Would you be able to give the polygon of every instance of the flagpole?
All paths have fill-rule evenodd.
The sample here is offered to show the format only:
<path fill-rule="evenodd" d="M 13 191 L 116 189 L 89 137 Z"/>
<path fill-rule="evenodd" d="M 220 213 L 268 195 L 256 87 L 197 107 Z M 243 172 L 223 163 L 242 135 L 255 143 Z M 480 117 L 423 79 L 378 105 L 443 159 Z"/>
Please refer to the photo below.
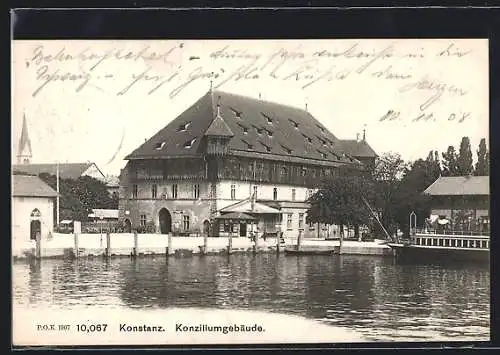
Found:
<path fill-rule="evenodd" d="M 60 203 L 59 190 L 60 192 L 59 185 L 59 163 L 57 160 L 56 165 L 56 187 L 57 191 L 56 210 L 56 218 L 57 226 L 59 226 L 60 220 Z"/>

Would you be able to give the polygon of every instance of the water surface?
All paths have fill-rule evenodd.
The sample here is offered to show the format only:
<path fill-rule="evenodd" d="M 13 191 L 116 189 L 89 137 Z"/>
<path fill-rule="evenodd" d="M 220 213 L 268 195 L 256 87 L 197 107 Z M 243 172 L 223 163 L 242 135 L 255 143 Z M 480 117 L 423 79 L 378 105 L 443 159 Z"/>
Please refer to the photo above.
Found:
<path fill-rule="evenodd" d="M 72 307 L 99 306 L 124 309 L 149 309 L 187 307 L 214 309 L 253 310 L 299 316 L 355 330 L 370 340 L 380 341 L 489 340 L 490 324 L 490 275 L 488 267 L 472 265 L 436 265 L 398 264 L 391 258 L 360 256 L 277 256 L 273 254 L 245 255 L 169 258 L 168 263 L 164 257 L 146 258 L 135 261 L 129 259 L 64 261 L 60 260 L 44 260 L 40 263 L 17 262 L 13 267 L 13 297 L 15 305 L 44 308 L 67 309 Z"/>

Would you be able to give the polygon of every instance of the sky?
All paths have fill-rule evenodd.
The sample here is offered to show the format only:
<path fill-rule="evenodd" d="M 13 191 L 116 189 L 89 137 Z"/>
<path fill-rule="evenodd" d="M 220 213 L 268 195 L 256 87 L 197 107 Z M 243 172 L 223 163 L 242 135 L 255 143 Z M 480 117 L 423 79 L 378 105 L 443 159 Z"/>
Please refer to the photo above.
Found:
<path fill-rule="evenodd" d="M 209 91 L 211 86 L 215 89 L 306 109 L 338 138 L 353 139 L 365 129 L 367 141 L 380 156 L 385 152 L 398 152 L 406 161 L 425 158 L 430 150 L 445 151 L 450 144 L 458 149 L 462 136 L 470 137 L 474 156 L 481 138 L 489 138 L 488 40 L 484 39 L 430 39 L 358 40 L 264 40 L 114 41 L 94 40 L 12 41 L 12 158 L 15 163 L 23 116 L 26 116 L 33 154 L 32 163 L 93 161 L 106 174 L 117 175 L 126 162 L 125 157 Z"/>

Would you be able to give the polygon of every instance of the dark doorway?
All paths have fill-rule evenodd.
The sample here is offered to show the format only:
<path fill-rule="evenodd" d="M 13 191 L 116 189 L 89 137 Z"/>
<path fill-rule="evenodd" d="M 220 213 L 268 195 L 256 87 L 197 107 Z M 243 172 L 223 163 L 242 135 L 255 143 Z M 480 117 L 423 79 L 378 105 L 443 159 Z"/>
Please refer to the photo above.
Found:
<path fill-rule="evenodd" d="M 247 224 L 245 223 L 240 223 L 240 237 L 246 237 L 247 235 Z"/>
<path fill-rule="evenodd" d="M 38 220 L 32 220 L 30 224 L 30 239 L 32 240 L 36 240 L 37 233 L 41 235 L 41 222 Z"/>
<path fill-rule="evenodd" d="M 162 234 L 166 234 L 171 233 L 171 215 L 169 211 L 165 208 L 163 208 L 159 211 L 159 215 L 160 233 Z"/>
<path fill-rule="evenodd" d="M 125 219 L 124 224 L 124 232 L 127 233 L 131 233 L 131 221 L 129 219 Z"/>
<path fill-rule="evenodd" d="M 207 220 L 206 219 L 203 223 L 203 233 L 205 234 L 209 234 L 210 230 L 210 222 Z"/>

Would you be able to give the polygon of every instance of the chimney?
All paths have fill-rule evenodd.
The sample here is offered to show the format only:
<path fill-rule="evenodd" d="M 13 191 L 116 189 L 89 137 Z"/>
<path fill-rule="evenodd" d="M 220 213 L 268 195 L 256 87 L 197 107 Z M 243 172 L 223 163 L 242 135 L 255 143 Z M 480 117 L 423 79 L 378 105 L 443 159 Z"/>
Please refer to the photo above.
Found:
<path fill-rule="evenodd" d="M 367 141 L 366 140 L 366 130 L 364 127 L 363 132 L 363 142 Z"/>

